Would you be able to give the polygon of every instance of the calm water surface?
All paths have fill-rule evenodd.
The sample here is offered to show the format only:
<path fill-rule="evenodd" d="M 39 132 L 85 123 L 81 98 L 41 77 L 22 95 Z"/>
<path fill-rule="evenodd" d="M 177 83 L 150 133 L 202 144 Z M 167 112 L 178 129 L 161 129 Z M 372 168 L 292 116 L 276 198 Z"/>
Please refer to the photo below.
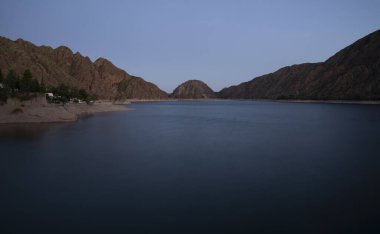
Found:
<path fill-rule="evenodd" d="M 285 103 L 249 101 L 190 101 L 131 104 L 135 111 L 102 114 L 79 120 L 75 123 L 48 125 L 24 125 L 0 126 L 0 233 L 255 233 L 353 233 L 380 233 L 380 106 L 374 105 Z"/>

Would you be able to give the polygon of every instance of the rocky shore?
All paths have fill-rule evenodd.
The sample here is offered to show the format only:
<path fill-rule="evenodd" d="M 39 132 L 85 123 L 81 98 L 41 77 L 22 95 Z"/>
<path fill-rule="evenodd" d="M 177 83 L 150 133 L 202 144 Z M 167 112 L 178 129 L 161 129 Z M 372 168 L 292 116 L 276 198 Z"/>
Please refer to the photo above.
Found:
<path fill-rule="evenodd" d="M 47 103 L 45 97 L 41 96 L 42 97 L 37 97 L 27 101 L 20 101 L 16 99 L 8 99 L 7 103 L 0 106 L 0 124 L 17 123 L 38 123 L 61 122 L 66 122 L 75 121 L 82 116 L 105 112 L 121 111 L 130 110 L 130 109 L 123 105 L 116 105 L 109 101 L 97 101 L 93 104 L 79 103 L 55 104 Z"/>

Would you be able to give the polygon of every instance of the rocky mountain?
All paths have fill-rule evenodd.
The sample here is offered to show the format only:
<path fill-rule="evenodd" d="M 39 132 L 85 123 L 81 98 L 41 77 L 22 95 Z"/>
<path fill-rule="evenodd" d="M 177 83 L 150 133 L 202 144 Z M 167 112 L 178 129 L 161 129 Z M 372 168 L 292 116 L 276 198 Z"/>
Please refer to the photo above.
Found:
<path fill-rule="evenodd" d="M 201 81 L 197 80 L 190 80 L 183 83 L 176 88 L 170 96 L 171 98 L 186 99 L 201 99 L 212 98 L 216 98 L 216 96 L 214 92 L 208 85 Z"/>
<path fill-rule="evenodd" d="M 380 29 L 359 40 L 340 51 L 324 62 L 320 63 L 309 63 L 291 66 L 282 68 L 275 72 L 255 78 L 253 80 L 223 89 L 217 95 L 222 98 L 243 99 L 301 99 L 324 100 L 380 100 Z"/>
<path fill-rule="evenodd" d="M 37 46 L 27 41 L 20 39 L 13 41 L 0 36 L 0 68 L 5 75 L 11 69 L 21 75 L 25 69 L 31 70 L 33 76 L 46 85 L 56 86 L 62 83 L 67 85 L 85 89 L 103 99 L 125 98 L 144 99 L 156 99 L 167 98 L 167 94 L 155 85 L 146 81 L 141 78 L 130 75 L 123 70 L 118 68 L 106 59 L 100 58 L 93 62 L 88 58 L 82 55 L 78 52 L 74 53 L 67 47 L 63 46 L 54 49 L 47 46 Z"/>
<path fill-rule="evenodd" d="M 167 99 L 169 95 L 165 92 L 159 89 L 155 84 L 148 82 L 143 79 L 139 77 L 132 76 L 124 79 L 117 84 L 117 89 L 118 93 L 116 97 L 118 99 L 123 99 L 127 98 L 130 99 Z"/>

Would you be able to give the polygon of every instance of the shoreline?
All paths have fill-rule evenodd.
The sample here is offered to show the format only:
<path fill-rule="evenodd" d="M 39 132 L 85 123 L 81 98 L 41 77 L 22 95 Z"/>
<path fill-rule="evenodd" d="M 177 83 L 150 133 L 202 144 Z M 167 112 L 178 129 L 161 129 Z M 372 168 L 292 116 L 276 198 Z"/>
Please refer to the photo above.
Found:
<path fill-rule="evenodd" d="M 380 105 L 380 101 L 367 101 L 339 100 L 295 100 L 257 99 L 131 99 L 126 102 L 118 103 L 114 101 L 100 100 L 92 104 L 80 103 L 68 103 L 64 105 L 58 104 L 47 103 L 45 97 L 39 97 L 26 101 L 20 101 L 16 99 L 9 99 L 7 103 L 0 106 L 0 125 L 9 124 L 38 123 L 53 123 L 76 122 L 80 117 L 90 116 L 99 113 L 133 110 L 133 108 L 127 107 L 126 104 L 133 103 L 165 102 L 188 101 L 216 101 L 220 100 L 231 101 L 249 101 L 266 102 L 289 103 L 334 104 L 346 104 L 369 105 Z"/>
<path fill-rule="evenodd" d="M 0 106 L 0 124 L 2 125 L 6 124 L 45 123 L 55 123 L 74 122 L 78 120 L 79 118 L 92 115 L 99 113 L 133 110 L 132 108 L 127 107 L 124 105 L 118 105 L 114 104 L 110 101 L 96 101 L 94 104 L 78 103 L 57 104 L 47 103 L 45 97 L 38 97 L 24 102 L 14 99 L 10 99 L 7 103 Z"/>
<path fill-rule="evenodd" d="M 169 102 L 174 101 L 176 100 L 168 99 L 128 99 L 126 100 L 130 103 L 139 103 L 154 102 Z"/>
<path fill-rule="evenodd" d="M 254 101 L 267 102 L 300 103 L 315 103 L 336 104 L 349 104 L 370 105 L 380 105 L 380 101 L 362 100 L 363 101 L 355 100 L 304 100 L 298 99 L 300 100 L 294 99 L 234 99 L 216 98 L 212 98 L 190 99 L 182 99 L 174 98 L 172 99 L 132 99 L 128 100 L 128 103 L 134 103 L 155 102 L 167 102 L 188 101 Z"/>
<path fill-rule="evenodd" d="M 335 104 L 349 104 L 370 105 L 380 105 L 380 101 L 362 100 L 364 101 L 346 100 L 311 100 L 281 99 L 228 99 L 218 98 L 216 99 L 176 99 L 176 101 L 199 101 L 197 100 L 204 101 L 208 101 L 206 100 L 215 101 L 221 100 L 230 101 L 249 101 L 266 102 L 270 102 L 289 103 L 308 103 Z"/>
<path fill-rule="evenodd" d="M 364 101 L 344 100 L 289 100 L 283 99 L 285 100 L 267 100 L 270 101 L 278 102 L 291 103 L 315 103 L 334 104 L 351 104 L 368 105 L 379 105 L 380 103 L 380 101 L 370 101 L 368 100 Z M 259 101 L 263 101 L 265 100 L 261 100 Z M 256 100 L 258 100 L 257 98 Z"/>

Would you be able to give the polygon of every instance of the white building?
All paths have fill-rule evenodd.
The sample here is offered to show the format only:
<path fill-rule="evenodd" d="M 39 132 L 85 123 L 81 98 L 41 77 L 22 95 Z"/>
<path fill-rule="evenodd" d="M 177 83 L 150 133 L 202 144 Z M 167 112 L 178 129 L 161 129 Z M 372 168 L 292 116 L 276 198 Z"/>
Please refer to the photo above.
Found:
<path fill-rule="evenodd" d="M 46 98 L 53 98 L 54 97 L 53 93 L 46 93 L 45 96 L 46 94 Z"/>

